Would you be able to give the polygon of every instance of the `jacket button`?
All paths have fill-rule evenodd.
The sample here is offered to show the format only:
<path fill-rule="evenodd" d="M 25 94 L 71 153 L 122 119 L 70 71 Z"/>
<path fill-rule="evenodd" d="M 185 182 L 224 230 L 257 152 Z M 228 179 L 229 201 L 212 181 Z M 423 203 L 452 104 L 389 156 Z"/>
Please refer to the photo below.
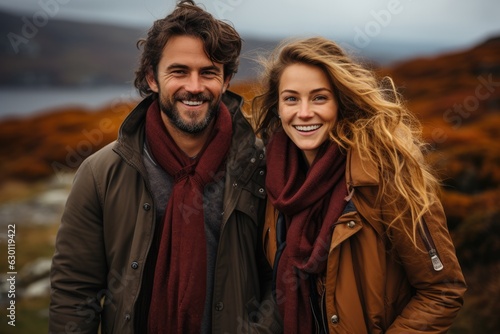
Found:
<path fill-rule="evenodd" d="M 134 269 L 138 269 L 139 265 L 138 262 L 135 261 L 131 263 L 131 268 Z"/>
<path fill-rule="evenodd" d="M 250 162 L 253 164 L 254 162 L 255 164 L 256 159 L 255 158 L 251 158 Z"/>
<path fill-rule="evenodd" d="M 224 304 L 221 302 L 217 302 L 215 307 L 216 311 L 222 311 L 224 307 Z"/>
<path fill-rule="evenodd" d="M 149 211 L 151 209 L 151 205 L 149 203 L 145 203 L 143 206 L 143 208 L 145 211 Z"/>
<path fill-rule="evenodd" d="M 265 173 L 265 171 L 264 170 L 260 170 L 259 173 L 259 175 L 263 176 Z"/>
<path fill-rule="evenodd" d="M 126 322 L 127 321 L 130 321 L 131 317 L 130 314 L 126 314 L 124 318 Z"/>
<path fill-rule="evenodd" d="M 265 189 L 264 188 L 260 188 L 259 191 L 259 193 L 263 194 L 265 191 Z"/>
<path fill-rule="evenodd" d="M 336 315 L 332 315 L 331 320 L 332 324 L 337 324 L 339 321 L 339 317 Z"/>
<path fill-rule="evenodd" d="M 235 182 L 231 185 L 235 188 L 239 187 L 237 186 L 239 185 Z"/>
<path fill-rule="evenodd" d="M 347 224 L 347 225 L 349 228 L 353 228 L 354 227 L 356 223 L 353 221 L 349 221 Z"/>

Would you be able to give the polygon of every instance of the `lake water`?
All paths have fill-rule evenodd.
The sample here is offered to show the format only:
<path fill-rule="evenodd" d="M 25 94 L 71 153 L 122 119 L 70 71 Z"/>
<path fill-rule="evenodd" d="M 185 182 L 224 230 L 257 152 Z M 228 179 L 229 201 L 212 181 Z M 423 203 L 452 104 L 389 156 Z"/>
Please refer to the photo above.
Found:
<path fill-rule="evenodd" d="M 69 106 L 79 106 L 91 110 L 95 110 L 108 104 L 135 99 L 139 100 L 139 95 L 133 87 L 125 86 L 113 86 L 111 87 L 81 88 L 32 88 L 34 89 L 4 88 L 0 88 L 0 120 L 7 117 L 21 117 Z"/>

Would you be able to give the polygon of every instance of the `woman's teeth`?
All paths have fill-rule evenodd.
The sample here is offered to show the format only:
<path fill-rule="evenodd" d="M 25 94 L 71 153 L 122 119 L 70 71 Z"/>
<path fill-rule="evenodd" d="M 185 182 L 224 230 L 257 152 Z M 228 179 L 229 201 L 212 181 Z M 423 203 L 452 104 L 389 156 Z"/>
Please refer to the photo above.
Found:
<path fill-rule="evenodd" d="M 320 125 L 309 125 L 307 126 L 294 126 L 297 130 L 305 132 L 308 132 L 316 130 L 320 128 L 322 126 Z"/>

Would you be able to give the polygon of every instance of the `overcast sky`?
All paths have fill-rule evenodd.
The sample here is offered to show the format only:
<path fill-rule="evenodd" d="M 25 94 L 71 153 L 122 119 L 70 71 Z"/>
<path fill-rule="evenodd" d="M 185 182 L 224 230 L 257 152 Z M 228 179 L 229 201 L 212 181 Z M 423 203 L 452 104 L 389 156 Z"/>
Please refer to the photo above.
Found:
<path fill-rule="evenodd" d="M 220 0 L 212 1 L 196 1 L 217 17 L 230 21 L 243 36 L 253 36 L 273 39 L 294 36 L 322 35 L 329 38 L 346 41 L 359 47 L 374 41 L 412 42 L 418 44 L 439 44 L 447 48 L 459 48 L 474 44 L 494 35 L 500 35 L 500 0 L 322 0 Z M 20 11 L 29 19 L 44 12 L 48 13 L 51 18 L 62 19 L 69 18 L 95 22 L 104 22 L 149 27 L 154 20 L 162 17 L 175 7 L 175 0 L 4 0 L 0 0 L 0 9 Z"/>

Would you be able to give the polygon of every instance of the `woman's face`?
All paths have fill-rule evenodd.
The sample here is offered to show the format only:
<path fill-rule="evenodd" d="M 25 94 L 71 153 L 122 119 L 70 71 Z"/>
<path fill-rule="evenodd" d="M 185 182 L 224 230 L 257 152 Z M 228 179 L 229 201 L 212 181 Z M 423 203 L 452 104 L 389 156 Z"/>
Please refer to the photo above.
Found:
<path fill-rule="evenodd" d="M 279 100 L 278 107 L 283 129 L 296 146 L 302 150 L 307 161 L 311 165 L 318 152 L 320 146 L 329 138 L 329 134 L 334 125 L 337 120 L 338 110 L 338 105 L 334 93 L 333 88 L 323 70 L 318 67 L 300 63 L 289 65 L 283 72 L 279 84 Z"/>

